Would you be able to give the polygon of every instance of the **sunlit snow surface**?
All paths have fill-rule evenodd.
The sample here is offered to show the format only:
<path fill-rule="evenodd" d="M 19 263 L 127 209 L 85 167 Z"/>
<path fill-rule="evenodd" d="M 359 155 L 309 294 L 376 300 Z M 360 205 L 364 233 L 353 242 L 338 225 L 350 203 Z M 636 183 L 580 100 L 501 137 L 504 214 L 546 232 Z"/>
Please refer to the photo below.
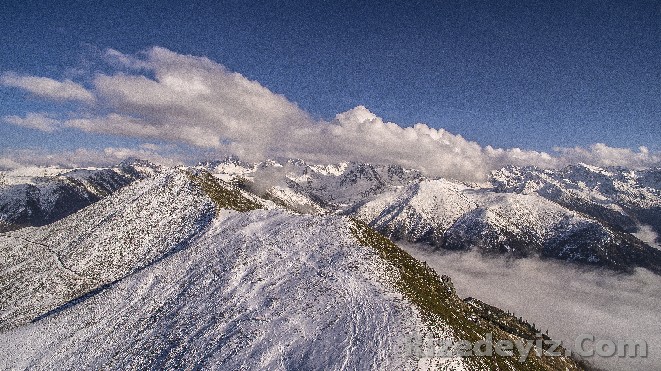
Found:
<path fill-rule="evenodd" d="M 0 266 L 0 281 L 2 289 L 0 296 L 0 329 L 27 321 L 102 285 L 111 283 L 171 252 L 184 247 L 193 236 L 204 229 L 211 221 L 214 215 L 213 203 L 198 189 L 194 187 L 182 172 L 171 170 L 145 181 L 139 182 L 64 219 L 41 228 L 26 228 L 0 236 L 0 244 L 3 248 Z"/>
<path fill-rule="evenodd" d="M 149 178 L 132 182 L 68 217 L 48 225 L 0 234 L 0 350 L 0 363 L 3 367 L 49 369 L 74 368 L 172 368 L 195 367 L 223 369 L 403 369 L 438 365 L 444 369 L 462 369 L 462 359 L 417 360 L 408 349 L 412 338 L 427 330 L 415 306 L 403 298 L 384 262 L 371 249 L 360 246 L 350 233 L 348 215 L 370 223 L 390 237 L 431 243 L 444 234 L 468 241 L 498 244 L 506 232 L 528 245 L 545 243 L 591 226 L 595 238 L 607 240 L 614 235 L 598 218 L 606 218 L 651 244 L 656 236 L 659 205 L 659 171 L 631 172 L 576 166 L 561 171 L 509 168 L 494 174 L 493 185 L 476 186 L 445 179 L 425 179 L 420 173 L 395 166 L 346 163 L 334 166 L 310 165 L 298 160 L 252 164 L 231 160 L 199 165 L 196 169 L 208 169 L 217 178 L 237 185 L 244 196 L 265 208 L 244 213 L 214 209 L 214 203 L 186 173 L 189 169 L 144 169 Z M 85 181 L 95 169 L 81 169 L 66 173 L 70 179 Z M 31 170 L 21 175 L 23 183 L 41 183 L 29 177 L 40 175 Z M 454 272 L 439 264 L 438 273 Z M 51 198 L 43 196 L 44 208 L 49 207 Z"/>
<path fill-rule="evenodd" d="M 2 237 L 2 245 L 13 250 L 12 261 L 2 264 L 3 283 L 2 311 L 3 325 L 19 325 L 0 333 L 0 364 L 6 367 L 48 369 L 112 368 L 117 369 L 198 367 L 221 369 L 410 369 L 419 366 L 406 347 L 413 336 L 426 330 L 415 307 L 406 301 L 389 280 L 384 262 L 371 250 L 359 245 L 351 236 L 348 219 L 338 216 L 301 216 L 281 210 L 260 210 L 243 213 L 224 209 L 213 219 L 210 200 L 196 190 L 182 172 L 172 170 L 128 188 L 52 225 L 13 232 Z M 449 367 L 462 368 L 459 359 L 436 360 Z M 71 302 L 77 295 L 91 290 L 93 294 Z M 27 238 L 39 240 L 28 244 Z"/>

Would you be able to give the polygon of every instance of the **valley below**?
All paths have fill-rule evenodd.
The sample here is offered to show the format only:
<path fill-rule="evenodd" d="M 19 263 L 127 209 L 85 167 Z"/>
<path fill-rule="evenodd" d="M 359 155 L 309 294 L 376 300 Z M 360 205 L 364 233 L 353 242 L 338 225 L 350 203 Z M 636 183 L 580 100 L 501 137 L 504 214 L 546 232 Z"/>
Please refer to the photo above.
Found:
<path fill-rule="evenodd" d="M 661 362 L 661 336 L 658 325 L 661 302 L 661 277 L 643 269 L 629 275 L 600 270 L 586 269 L 579 266 L 541 260 L 533 258 L 516 260 L 488 257 L 469 252 L 436 252 L 427 245 L 399 243 L 402 248 L 416 258 L 427 263 L 435 270 L 451 276 L 458 294 L 462 297 L 474 297 L 524 318 L 543 331 L 548 330 L 549 336 L 572 348 L 577 338 L 583 334 L 592 334 L 597 339 L 644 339 L 648 345 L 648 358 L 590 357 L 590 362 L 595 366 L 608 370 L 654 370 Z"/>

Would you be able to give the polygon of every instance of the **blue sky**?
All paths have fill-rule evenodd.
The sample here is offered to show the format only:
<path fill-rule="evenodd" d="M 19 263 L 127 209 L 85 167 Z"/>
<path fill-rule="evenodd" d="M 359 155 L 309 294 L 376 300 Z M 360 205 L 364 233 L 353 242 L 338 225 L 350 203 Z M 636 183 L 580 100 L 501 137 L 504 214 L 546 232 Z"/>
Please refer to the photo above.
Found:
<path fill-rule="evenodd" d="M 1 70 L 56 79 L 70 79 L 87 87 L 95 73 L 110 71 L 100 56 L 109 48 L 131 55 L 157 45 L 181 54 L 205 56 L 289 99 L 316 119 L 330 120 L 337 114 L 361 104 L 385 120 L 408 126 L 420 121 L 434 128 L 443 128 L 484 145 L 548 151 L 555 146 L 569 147 L 603 143 L 616 147 L 638 148 L 641 144 L 654 151 L 661 150 L 661 10 L 659 1 L 508 1 L 314 2 L 292 1 L 222 1 L 192 4 L 182 2 L 54 1 L 32 2 L 7 0 L 0 5 Z M 6 124 L 0 124 L 0 148 L 43 147 L 49 148 L 98 147 L 139 143 L 138 139 L 66 129 L 51 134 Z M 14 87 L 0 87 L 0 115 L 23 115 L 29 112 L 68 112 L 72 105 L 41 100 Z"/>

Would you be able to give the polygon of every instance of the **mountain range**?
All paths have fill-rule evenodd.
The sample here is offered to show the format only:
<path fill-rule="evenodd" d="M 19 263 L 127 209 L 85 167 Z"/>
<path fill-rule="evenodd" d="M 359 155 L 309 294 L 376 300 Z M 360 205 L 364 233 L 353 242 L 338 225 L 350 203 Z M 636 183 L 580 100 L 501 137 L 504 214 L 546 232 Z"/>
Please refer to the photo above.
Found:
<path fill-rule="evenodd" d="M 598 168 L 580 164 L 557 170 L 509 167 L 494 172 L 488 183 L 473 184 L 428 176 L 399 166 L 347 162 L 329 165 L 309 164 L 300 160 L 267 161 L 253 164 L 230 158 L 186 167 L 166 167 L 135 159 L 111 168 L 22 170 L 2 173 L 0 189 L 0 341 L 0 364 L 13 369 L 135 368 L 298 369 L 415 369 L 422 366 L 444 369 L 589 369 L 591 365 L 572 357 L 531 356 L 521 363 L 516 357 L 428 357 L 422 339 L 483 341 L 491 333 L 495 340 L 541 340 L 546 335 L 524 320 L 473 298 L 462 300 L 453 288 L 451 278 L 434 271 L 392 242 L 402 240 L 428 245 L 433 250 L 476 250 L 484 254 L 517 258 L 534 256 L 627 273 L 641 267 L 661 275 L 661 240 L 661 169 Z"/>

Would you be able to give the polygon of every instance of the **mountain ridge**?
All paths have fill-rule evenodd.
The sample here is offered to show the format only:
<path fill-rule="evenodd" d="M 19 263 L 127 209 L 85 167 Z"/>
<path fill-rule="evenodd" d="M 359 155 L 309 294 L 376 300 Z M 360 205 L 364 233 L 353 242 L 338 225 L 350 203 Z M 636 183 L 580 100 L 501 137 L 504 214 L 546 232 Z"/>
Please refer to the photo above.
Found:
<path fill-rule="evenodd" d="M 454 250 L 478 249 L 487 253 L 507 254 L 516 257 L 538 256 L 566 260 L 579 264 L 600 266 L 626 272 L 640 266 L 660 273 L 661 269 L 657 231 L 661 228 L 661 169 L 635 170 L 616 168 L 604 169 L 581 164 L 555 170 L 509 166 L 493 173 L 490 185 L 470 184 L 442 178 L 428 178 L 419 172 L 394 165 L 378 165 L 349 162 L 332 165 L 310 164 L 301 160 L 268 161 L 257 163 L 245 163 L 234 156 L 223 160 L 211 161 L 185 168 L 195 174 L 203 170 L 216 179 L 239 189 L 256 204 L 271 202 L 271 207 L 281 207 L 301 213 L 347 215 L 365 222 L 390 238 L 430 244 L 435 248 Z M 154 165 L 133 160 L 151 172 L 158 171 Z"/>
<path fill-rule="evenodd" d="M 449 279 L 438 275 L 365 224 L 340 215 L 304 215 L 285 210 L 266 200 L 258 208 L 241 189 L 213 178 L 203 170 L 165 169 L 154 176 L 138 181 L 69 216 L 47 226 L 26 228 L 0 235 L 3 256 L 14 257 L 0 266 L 2 328 L 0 342 L 8 352 L 0 356 L 1 363 L 17 367 L 48 368 L 74 367 L 149 368 L 196 366 L 289 368 L 326 367 L 336 368 L 374 367 L 393 369 L 414 369 L 420 360 L 407 352 L 411 345 L 406 334 L 431 334 L 440 339 L 482 339 L 488 331 L 498 338 L 518 338 L 478 319 L 456 294 Z M 467 368 L 486 367 L 529 369 L 582 368 L 569 357 L 530 357 L 524 364 L 508 357 L 442 358 L 432 360 L 439 367 Z M 54 268 L 53 258 L 64 264 Z M 141 241 L 129 238 L 140 235 Z"/>

